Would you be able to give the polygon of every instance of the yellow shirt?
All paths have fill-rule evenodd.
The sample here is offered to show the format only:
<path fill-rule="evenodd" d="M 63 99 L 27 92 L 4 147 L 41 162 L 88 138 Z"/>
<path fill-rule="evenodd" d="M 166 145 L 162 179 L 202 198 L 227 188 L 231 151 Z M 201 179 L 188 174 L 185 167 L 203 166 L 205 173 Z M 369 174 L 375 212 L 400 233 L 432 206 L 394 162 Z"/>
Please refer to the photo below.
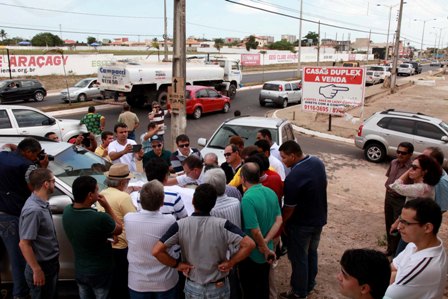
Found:
<path fill-rule="evenodd" d="M 235 174 L 233 178 L 228 184 L 229 185 L 237 188 L 239 186 L 242 184 L 240 174 L 241 170 L 241 166 Z M 275 169 L 273 169 L 270 165 L 269 170 L 275 171 Z"/>
<path fill-rule="evenodd" d="M 109 161 L 110 162 L 112 162 L 109 156 L 110 155 L 105 155 L 104 157 L 104 153 L 106 149 L 101 145 L 99 145 L 95 150 L 95 152 L 94 153 L 99 156 Z"/>

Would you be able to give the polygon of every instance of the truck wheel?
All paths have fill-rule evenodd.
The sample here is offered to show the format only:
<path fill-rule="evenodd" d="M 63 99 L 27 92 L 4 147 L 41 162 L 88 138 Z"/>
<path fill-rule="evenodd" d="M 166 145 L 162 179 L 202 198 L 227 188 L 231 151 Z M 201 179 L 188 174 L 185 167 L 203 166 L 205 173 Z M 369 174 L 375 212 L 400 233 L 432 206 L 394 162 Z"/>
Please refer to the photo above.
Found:
<path fill-rule="evenodd" d="M 199 119 L 201 117 L 202 113 L 202 111 L 200 107 L 196 107 L 194 111 L 193 112 L 192 117 L 195 119 Z"/>
<path fill-rule="evenodd" d="M 162 91 L 158 93 L 157 100 L 159 103 L 162 109 L 165 110 L 167 109 L 168 93 L 166 91 Z"/>
<path fill-rule="evenodd" d="M 234 100 L 236 95 L 237 89 L 235 85 L 233 84 L 231 84 L 228 89 L 227 94 L 228 97 L 232 100 Z"/>
<path fill-rule="evenodd" d="M 225 103 L 223 108 L 222 112 L 225 113 L 229 112 L 230 108 L 230 104 L 229 103 Z"/>
<path fill-rule="evenodd" d="M 383 145 L 377 142 L 372 142 L 365 147 L 364 151 L 364 155 L 367 160 L 371 162 L 377 163 L 381 162 L 385 159 L 386 155 L 386 151 Z"/>

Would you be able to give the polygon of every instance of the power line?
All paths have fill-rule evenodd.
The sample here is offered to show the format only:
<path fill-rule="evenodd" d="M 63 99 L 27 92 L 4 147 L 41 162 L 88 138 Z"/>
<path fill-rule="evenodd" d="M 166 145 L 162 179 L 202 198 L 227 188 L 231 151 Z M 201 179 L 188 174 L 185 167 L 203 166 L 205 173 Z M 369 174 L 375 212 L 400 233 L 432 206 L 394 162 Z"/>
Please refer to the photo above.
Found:
<path fill-rule="evenodd" d="M 247 4 L 241 3 L 231 0 L 225 0 L 225 1 L 230 3 L 239 5 L 258 10 L 273 14 L 295 19 L 300 20 L 300 19 L 305 22 L 313 23 L 314 24 L 318 24 L 319 22 L 308 19 L 298 17 L 290 15 L 283 13 L 277 12 L 270 10 L 254 6 Z M 335 25 L 327 23 L 320 22 L 320 26 L 323 26 L 341 29 L 364 33 L 368 33 L 371 31 L 362 30 L 354 28 L 347 27 Z M 387 33 L 375 32 L 371 32 L 371 34 L 382 35 L 387 35 Z"/>

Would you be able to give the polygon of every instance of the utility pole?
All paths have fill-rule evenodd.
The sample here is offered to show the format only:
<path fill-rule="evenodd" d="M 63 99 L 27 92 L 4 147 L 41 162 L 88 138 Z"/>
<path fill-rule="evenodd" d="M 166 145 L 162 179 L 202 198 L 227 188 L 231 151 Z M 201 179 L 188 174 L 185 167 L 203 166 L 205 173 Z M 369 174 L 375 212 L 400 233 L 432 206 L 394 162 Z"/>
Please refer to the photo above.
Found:
<path fill-rule="evenodd" d="M 163 34 L 164 42 L 164 57 L 163 61 L 168 61 L 168 47 L 167 42 L 168 38 L 167 33 L 167 13 L 166 4 L 166 0 L 164 0 L 164 36 Z"/>
<path fill-rule="evenodd" d="M 366 61 L 368 64 L 369 58 L 370 45 L 371 35 L 371 29 L 369 32 L 368 44 L 366 56 Z"/>
<path fill-rule="evenodd" d="M 395 44 L 393 62 L 391 74 L 391 86 L 390 86 L 392 95 L 393 94 L 397 91 L 396 87 L 397 73 L 397 65 L 399 53 L 400 33 L 401 28 L 401 24 L 403 12 L 403 8 L 404 0 L 400 0 L 399 14 L 395 39 Z"/>
<path fill-rule="evenodd" d="M 301 51 L 302 33 L 302 18 L 303 4 L 303 0 L 300 0 L 300 18 L 299 29 L 299 33 L 298 52 L 298 64 L 297 77 L 300 78 L 301 78 Z"/>
<path fill-rule="evenodd" d="M 173 30 L 174 28 L 173 39 L 173 64 L 172 69 L 173 71 L 172 86 L 168 88 L 168 97 L 171 104 L 171 142 L 173 151 L 176 147 L 175 139 L 179 135 L 185 133 L 186 127 L 185 89 L 186 67 L 186 33 L 185 0 L 174 0 L 174 23 Z"/>
<path fill-rule="evenodd" d="M 320 58 L 320 21 L 319 19 L 318 26 L 318 39 L 317 44 L 318 42 L 317 47 L 317 66 L 319 66 Z"/>

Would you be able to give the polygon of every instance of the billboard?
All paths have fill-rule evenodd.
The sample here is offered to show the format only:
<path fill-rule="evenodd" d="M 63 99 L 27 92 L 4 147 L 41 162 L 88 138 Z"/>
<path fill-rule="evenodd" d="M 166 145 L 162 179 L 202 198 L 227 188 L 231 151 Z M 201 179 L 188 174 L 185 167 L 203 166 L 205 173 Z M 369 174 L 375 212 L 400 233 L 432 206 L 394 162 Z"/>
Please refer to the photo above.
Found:
<path fill-rule="evenodd" d="M 303 67 L 302 92 L 302 110 L 310 112 L 315 112 L 336 115 L 343 115 L 349 109 L 363 105 L 365 93 L 365 69 L 357 67 Z"/>

